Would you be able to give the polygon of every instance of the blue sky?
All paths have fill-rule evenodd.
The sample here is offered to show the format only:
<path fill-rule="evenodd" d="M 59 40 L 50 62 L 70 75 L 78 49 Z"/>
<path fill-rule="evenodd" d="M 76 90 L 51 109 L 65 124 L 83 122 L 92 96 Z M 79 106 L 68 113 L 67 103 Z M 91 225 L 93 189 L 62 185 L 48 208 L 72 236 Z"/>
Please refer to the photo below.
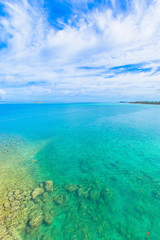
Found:
<path fill-rule="evenodd" d="M 52 102 L 109 101 L 160 100 L 160 0 L 154 0 L 64 0 L 0 0 L 0 101 L 30 102 L 35 101 Z"/>

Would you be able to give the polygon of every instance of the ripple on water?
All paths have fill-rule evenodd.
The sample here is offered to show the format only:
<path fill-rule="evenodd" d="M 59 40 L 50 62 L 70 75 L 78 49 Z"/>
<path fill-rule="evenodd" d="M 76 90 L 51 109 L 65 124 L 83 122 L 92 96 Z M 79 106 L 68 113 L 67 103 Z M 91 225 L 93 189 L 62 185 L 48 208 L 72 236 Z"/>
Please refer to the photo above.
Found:
<path fill-rule="evenodd" d="M 158 240 L 159 218 L 158 213 L 159 209 L 160 189 L 159 182 L 144 171 L 136 171 L 129 164 L 127 168 L 118 160 L 108 162 L 106 166 L 104 165 L 106 177 L 104 182 L 99 177 L 93 178 L 87 172 L 90 167 L 89 160 L 80 160 L 80 170 L 86 173 L 75 182 L 58 182 L 54 175 L 51 180 L 50 175 L 41 168 L 37 153 L 42 152 L 46 145 L 46 142 L 28 142 L 20 137 L 16 136 L 6 136 L 1 136 L 0 153 L 0 219 L 0 239 L 7 240 L 11 240 L 15 239 L 20 240 L 54 240 L 79 240 L 84 239 L 103 240 L 147 240 L 152 235 L 154 240 Z M 94 162 L 92 162 L 92 169 L 94 172 Z M 155 219 L 157 220 L 155 225 Z"/>

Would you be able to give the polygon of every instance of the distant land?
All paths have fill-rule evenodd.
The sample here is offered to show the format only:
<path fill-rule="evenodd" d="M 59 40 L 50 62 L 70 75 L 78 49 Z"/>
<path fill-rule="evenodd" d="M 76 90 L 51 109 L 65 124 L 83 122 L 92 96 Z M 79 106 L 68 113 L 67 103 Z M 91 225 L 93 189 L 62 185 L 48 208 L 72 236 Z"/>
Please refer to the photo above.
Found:
<path fill-rule="evenodd" d="M 128 102 L 131 104 L 145 104 L 156 105 L 160 105 L 160 101 L 137 101 L 135 102 Z"/>

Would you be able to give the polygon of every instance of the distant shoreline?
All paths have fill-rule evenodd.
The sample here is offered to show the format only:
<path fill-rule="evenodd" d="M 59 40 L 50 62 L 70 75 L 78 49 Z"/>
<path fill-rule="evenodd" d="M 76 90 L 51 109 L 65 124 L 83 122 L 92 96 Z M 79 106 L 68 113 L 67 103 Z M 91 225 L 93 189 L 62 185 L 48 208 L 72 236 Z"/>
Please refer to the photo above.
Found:
<path fill-rule="evenodd" d="M 143 104 L 156 105 L 160 105 L 160 102 L 153 102 L 141 101 L 137 101 L 135 102 L 129 102 L 129 104 Z"/>

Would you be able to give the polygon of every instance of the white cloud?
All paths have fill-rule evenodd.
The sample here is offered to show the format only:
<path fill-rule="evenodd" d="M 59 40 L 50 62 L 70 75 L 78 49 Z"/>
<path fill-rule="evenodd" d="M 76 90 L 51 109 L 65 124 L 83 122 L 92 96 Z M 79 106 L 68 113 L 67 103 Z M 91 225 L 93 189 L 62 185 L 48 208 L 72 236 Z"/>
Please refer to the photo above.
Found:
<path fill-rule="evenodd" d="M 6 94 L 6 92 L 4 90 L 0 89 L 0 99 L 4 99 L 4 98 Z"/>
<path fill-rule="evenodd" d="M 7 39 L 7 47 L 1 50 L 0 71 L 0 81 L 7 94 L 6 98 L 18 98 L 22 99 L 31 95 L 36 98 L 41 96 L 47 99 L 47 95 L 54 100 L 59 96 L 63 97 L 70 96 L 84 95 L 93 96 L 98 100 L 98 96 L 103 96 L 103 99 L 109 100 L 109 97 L 118 100 L 122 97 L 127 98 L 131 96 L 146 98 L 150 94 L 154 99 L 159 97 L 159 90 L 160 76 L 158 72 L 154 75 L 154 72 L 158 69 L 160 61 L 160 4 L 159 0 L 153 2 L 147 6 L 146 1 L 138 0 L 134 1 L 130 9 L 126 12 L 118 12 L 115 18 L 111 9 L 105 9 L 101 10 L 96 9 L 81 16 L 76 24 L 64 24 L 63 30 L 58 30 L 49 24 L 45 11 L 37 5 L 32 6 L 25 0 L 17 0 L 13 1 L 7 0 L 0 0 L 4 5 L 8 15 L 0 18 L 1 30 L 0 35 L 0 39 Z M 152 70 L 147 72 L 135 71 L 116 73 L 111 68 L 117 66 L 144 63 L 146 68 L 151 66 Z M 37 84 L 43 81 L 47 83 L 44 86 Z M 114 8 L 116 8 L 116 1 L 112 1 Z M 32 82 L 38 82 L 33 88 Z M 70 21 L 74 21 L 74 17 Z"/>

